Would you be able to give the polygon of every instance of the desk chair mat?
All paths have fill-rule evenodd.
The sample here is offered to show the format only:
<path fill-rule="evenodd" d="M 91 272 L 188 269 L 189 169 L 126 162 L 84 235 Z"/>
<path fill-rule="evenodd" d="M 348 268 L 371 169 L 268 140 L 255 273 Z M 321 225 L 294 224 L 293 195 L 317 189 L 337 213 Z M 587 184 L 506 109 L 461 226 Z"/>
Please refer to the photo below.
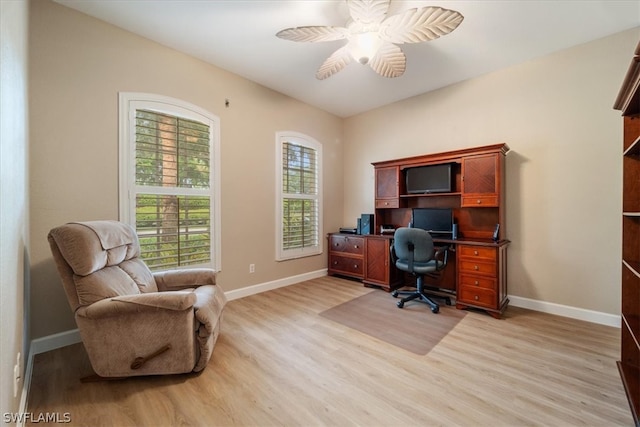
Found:
<path fill-rule="evenodd" d="M 452 307 L 441 305 L 439 315 L 433 315 L 427 305 L 419 303 L 407 303 L 403 309 L 399 310 L 396 306 L 397 300 L 388 293 L 380 290 L 376 290 L 321 312 L 321 316 L 418 355 L 425 355 L 451 331 L 466 314 L 466 311 L 456 309 Z"/>

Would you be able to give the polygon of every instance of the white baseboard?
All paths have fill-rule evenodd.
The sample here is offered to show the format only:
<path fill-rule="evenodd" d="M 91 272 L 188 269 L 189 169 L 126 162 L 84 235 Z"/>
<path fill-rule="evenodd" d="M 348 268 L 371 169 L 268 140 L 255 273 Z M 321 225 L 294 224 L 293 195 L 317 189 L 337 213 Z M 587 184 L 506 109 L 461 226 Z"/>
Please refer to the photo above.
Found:
<path fill-rule="evenodd" d="M 34 355 L 81 342 L 80 335 L 78 329 L 74 329 L 63 332 L 32 340 L 31 345 L 30 353 Z"/>
<path fill-rule="evenodd" d="M 228 300 L 233 300 L 279 288 L 317 278 L 327 276 L 327 269 L 323 269 L 312 272 L 302 274 L 272 281 L 245 287 L 227 292 L 224 293 Z"/>
<path fill-rule="evenodd" d="M 19 414 L 23 414 L 27 412 L 27 402 L 28 394 L 30 389 L 32 372 L 33 368 L 33 360 L 34 356 L 31 349 L 26 359 L 26 363 L 23 381 L 18 412 Z M 16 427 L 23 427 L 24 421 L 21 417 L 16 424 Z"/>
<path fill-rule="evenodd" d="M 27 401 L 29 393 L 33 368 L 33 364 L 35 355 L 66 346 L 81 342 L 80 335 L 78 329 L 75 329 L 32 340 L 30 345 L 29 352 L 26 362 L 24 377 L 19 407 L 19 413 L 23 414 L 27 412 Z M 23 420 L 19 420 L 17 427 L 23 427 Z"/>
<path fill-rule="evenodd" d="M 621 316 L 585 309 L 532 299 L 509 295 L 510 305 L 556 315 L 608 326 L 621 328 Z"/>

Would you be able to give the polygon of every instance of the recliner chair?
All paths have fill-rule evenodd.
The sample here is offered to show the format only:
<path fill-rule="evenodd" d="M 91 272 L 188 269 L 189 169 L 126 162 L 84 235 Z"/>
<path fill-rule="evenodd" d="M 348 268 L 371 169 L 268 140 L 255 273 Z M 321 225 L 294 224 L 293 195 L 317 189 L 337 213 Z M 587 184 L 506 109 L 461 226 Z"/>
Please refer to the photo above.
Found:
<path fill-rule="evenodd" d="M 396 298 L 400 295 L 408 295 L 396 303 L 399 308 L 403 308 L 406 302 L 416 299 L 429 305 L 433 313 L 439 313 L 439 305 L 428 295 L 429 291 L 424 285 L 424 275 L 435 276 L 446 267 L 448 256 L 448 246 L 444 246 L 435 251 L 433 240 L 429 232 L 419 228 L 400 227 L 395 231 L 392 249 L 392 261 L 398 269 L 415 275 L 417 279 L 415 291 L 393 291 L 392 296 Z M 447 305 L 451 305 L 450 297 L 444 297 Z"/>
<path fill-rule="evenodd" d="M 117 221 L 90 221 L 78 223 L 71 223 L 52 229 L 48 235 L 51 250 L 83 342 L 95 373 L 100 377 L 123 377 L 198 372 L 205 368 L 211 357 L 213 349 L 219 335 L 222 313 L 227 300 L 223 291 L 216 283 L 216 273 L 210 269 L 172 270 L 152 273 L 140 257 L 140 246 L 135 230 L 128 225 Z"/>

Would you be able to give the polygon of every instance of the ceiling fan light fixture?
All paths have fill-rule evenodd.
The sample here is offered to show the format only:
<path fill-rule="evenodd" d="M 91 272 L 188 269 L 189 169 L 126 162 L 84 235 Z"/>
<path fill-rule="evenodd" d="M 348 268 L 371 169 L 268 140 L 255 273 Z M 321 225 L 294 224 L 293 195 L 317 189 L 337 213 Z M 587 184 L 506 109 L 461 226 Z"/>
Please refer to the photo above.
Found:
<path fill-rule="evenodd" d="M 464 18 L 459 12 L 435 6 L 415 8 L 390 16 L 386 16 L 391 0 L 346 0 L 351 17 L 345 27 L 327 26 L 308 26 L 287 28 L 278 32 L 276 36 L 283 39 L 298 42 L 326 42 L 346 39 L 348 42 L 337 50 L 326 59 L 316 73 L 316 79 L 323 80 L 345 68 L 353 59 L 362 64 L 368 64 L 375 72 L 384 77 L 400 77 L 406 70 L 406 57 L 399 45 L 407 43 L 416 43 L 433 40 L 449 33 L 456 29 Z"/>
<path fill-rule="evenodd" d="M 349 37 L 348 49 L 350 53 L 355 60 L 362 64 L 366 64 L 375 56 L 382 45 L 383 41 L 377 32 L 366 32 L 362 33 L 354 34 Z"/>

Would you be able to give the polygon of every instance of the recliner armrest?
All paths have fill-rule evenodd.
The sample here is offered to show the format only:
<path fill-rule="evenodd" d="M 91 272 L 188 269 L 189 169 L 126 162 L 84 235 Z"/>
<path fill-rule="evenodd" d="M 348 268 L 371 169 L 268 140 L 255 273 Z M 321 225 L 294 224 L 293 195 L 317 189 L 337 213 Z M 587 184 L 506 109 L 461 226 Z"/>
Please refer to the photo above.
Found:
<path fill-rule="evenodd" d="M 154 312 L 158 309 L 176 311 L 183 311 L 193 307 L 197 300 L 197 296 L 191 291 L 175 291 L 177 292 L 150 293 L 115 297 L 102 300 L 78 310 L 78 315 L 88 318 L 95 319 L 119 316 L 124 314 L 133 313 Z"/>
<path fill-rule="evenodd" d="M 159 291 L 165 291 L 192 288 L 204 285 L 216 285 L 216 273 L 214 269 L 200 268 L 195 269 L 181 270 L 171 270 L 155 272 L 153 274 L 155 280 Z"/>

